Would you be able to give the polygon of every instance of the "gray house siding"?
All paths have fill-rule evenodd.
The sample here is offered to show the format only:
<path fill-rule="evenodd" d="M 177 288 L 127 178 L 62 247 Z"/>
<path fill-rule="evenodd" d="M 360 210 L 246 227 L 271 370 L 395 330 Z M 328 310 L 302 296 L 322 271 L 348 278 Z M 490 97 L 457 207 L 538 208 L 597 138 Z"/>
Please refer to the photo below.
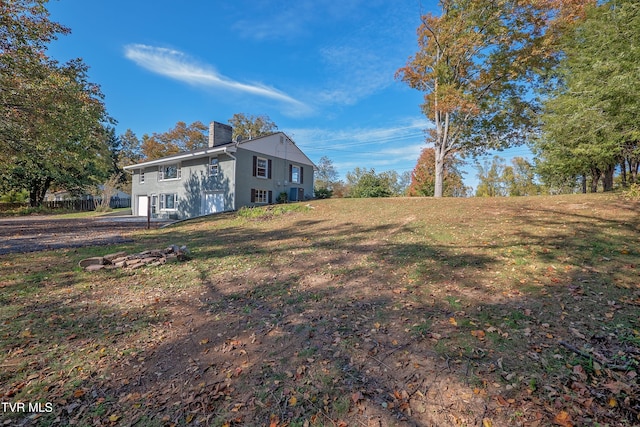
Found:
<path fill-rule="evenodd" d="M 222 211 L 233 210 L 235 205 L 234 200 L 234 160 L 228 155 L 213 156 L 218 159 L 218 173 L 210 176 L 209 169 L 210 158 L 190 160 L 182 174 L 182 185 L 179 191 L 179 200 L 177 204 L 177 213 L 179 218 L 184 218 Z"/>
<path fill-rule="evenodd" d="M 235 210 L 234 190 L 235 162 L 233 158 L 225 153 L 216 156 L 206 157 L 185 160 L 177 162 L 167 162 L 157 166 L 150 166 L 135 170 L 132 179 L 132 207 L 134 215 L 140 214 L 140 203 L 146 206 L 145 201 L 140 202 L 140 197 L 151 197 L 151 207 L 152 213 L 155 217 L 184 218 L 210 213 L 212 208 L 218 211 Z M 177 164 L 179 172 L 179 178 L 160 179 L 162 171 L 167 165 Z M 209 175 L 209 164 L 211 157 L 218 158 L 218 173 L 214 176 Z M 144 172 L 144 183 L 140 179 L 140 173 Z"/>
<path fill-rule="evenodd" d="M 231 130 L 214 124 L 210 135 L 213 139 L 208 148 L 178 154 L 125 167 L 132 175 L 132 209 L 134 215 L 146 216 L 149 209 L 154 217 L 183 219 L 211 213 L 232 210 L 245 206 L 258 206 L 277 202 L 283 193 L 288 201 L 299 201 L 309 199 L 313 197 L 314 165 L 298 147 L 282 132 L 246 141 L 230 142 Z M 211 158 L 217 159 L 217 168 L 211 168 Z M 213 169 L 218 169 L 214 175 L 209 172 Z M 225 132 L 218 132 L 219 127 Z"/>
<path fill-rule="evenodd" d="M 236 198 L 237 206 L 258 206 L 276 202 L 281 192 L 287 194 L 287 199 L 294 201 L 310 199 L 313 194 L 313 166 L 300 164 L 276 157 L 258 153 L 250 150 L 239 148 L 237 152 Z M 265 159 L 270 167 L 265 178 L 254 172 L 254 158 L 259 159 Z M 293 165 L 303 172 L 298 180 L 303 182 L 291 182 L 290 169 Z M 291 198 L 291 192 L 293 188 L 297 197 Z M 264 196 L 259 191 L 266 191 L 266 201 Z"/>

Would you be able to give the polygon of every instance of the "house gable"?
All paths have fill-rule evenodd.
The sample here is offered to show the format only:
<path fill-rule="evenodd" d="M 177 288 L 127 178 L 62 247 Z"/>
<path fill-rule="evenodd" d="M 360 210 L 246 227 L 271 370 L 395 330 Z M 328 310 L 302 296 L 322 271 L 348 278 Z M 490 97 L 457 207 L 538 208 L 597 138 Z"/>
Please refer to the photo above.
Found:
<path fill-rule="evenodd" d="M 281 131 L 273 134 L 266 136 L 249 140 L 241 141 L 237 147 L 249 150 L 253 152 L 287 160 L 296 163 L 309 166 L 316 169 L 315 165 L 289 137 Z"/>

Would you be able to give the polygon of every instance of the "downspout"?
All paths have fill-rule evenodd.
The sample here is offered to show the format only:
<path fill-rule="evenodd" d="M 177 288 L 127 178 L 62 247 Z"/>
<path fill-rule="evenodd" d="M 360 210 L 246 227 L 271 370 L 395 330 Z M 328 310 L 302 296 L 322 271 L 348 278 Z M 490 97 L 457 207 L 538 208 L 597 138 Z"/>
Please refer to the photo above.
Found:
<path fill-rule="evenodd" d="M 284 143 L 284 175 L 283 184 L 288 183 L 288 185 L 283 185 L 283 189 L 286 196 L 286 200 L 288 200 L 290 195 L 290 190 L 291 182 L 289 182 L 289 175 L 288 160 L 287 156 L 288 152 L 288 141 L 286 136 L 282 135 Z"/>
<path fill-rule="evenodd" d="M 227 151 L 227 147 L 224 148 L 224 153 L 230 157 L 234 160 L 233 165 L 233 172 L 234 182 L 233 195 L 234 193 L 232 210 L 236 210 L 236 181 L 237 179 L 236 174 L 236 170 L 237 158 L 233 155 Z"/>

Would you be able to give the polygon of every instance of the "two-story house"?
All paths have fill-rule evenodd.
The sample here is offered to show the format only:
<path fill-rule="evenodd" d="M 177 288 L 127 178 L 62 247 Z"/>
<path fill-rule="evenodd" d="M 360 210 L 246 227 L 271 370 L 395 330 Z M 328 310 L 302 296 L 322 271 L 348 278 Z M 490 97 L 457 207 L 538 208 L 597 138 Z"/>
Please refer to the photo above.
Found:
<path fill-rule="evenodd" d="M 207 148 L 177 154 L 124 167 L 132 176 L 132 211 L 134 215 L 147 216 L 148 211 L 155 217 L 182 219 L 219 212 L 235 210 L 245 206 L 256 206 L 274 203 L 278 200 L 301 201 L 312 197 L 315 165 L 285 133 L 279 132 L 253 139 L 232 142 L 232 127 L 213 121 L 209 129 L 209 143 Z"/>

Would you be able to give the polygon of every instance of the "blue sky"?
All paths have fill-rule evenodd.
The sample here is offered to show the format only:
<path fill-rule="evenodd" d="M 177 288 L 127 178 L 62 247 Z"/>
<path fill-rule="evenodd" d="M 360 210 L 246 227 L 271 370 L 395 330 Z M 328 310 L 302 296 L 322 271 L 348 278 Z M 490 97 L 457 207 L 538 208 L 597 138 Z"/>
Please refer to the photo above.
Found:
<path fill-rule="evenodd" d="M 330 157 L 341 176 L 357 167 L 374 168 L 378 172 L 395 169 L 398 173 L 412 170 L 425 143 L 423 130 L 430 125 L 418 108 L 423 95 L 395 79 L 394 74 L 417 49 L 416 32 L 420 15 L 436 7 L 436 0 L 285 0 L 185 1 L 59 0 L 48 3 L 52 19 L 71 28 L 72 32 L 51 44 L 49 54 L 62 62 L 79 56 L 90 68 L 90 80 L 101 85 L 109 114 L 117 120 L 117 133 L 122 134 L 129 128 L 138 136 L 168 131 L 179 121 L 208 123 L 213 120 L 225 123 L 235 113 L 266 114 L 316 162 L 323 156 Z M 475 170 L 471 166 L 465 180 L 468 185 L 475 185 Z M 520 148 L 515 154 L 523 155 L 527 149 Z"/>

